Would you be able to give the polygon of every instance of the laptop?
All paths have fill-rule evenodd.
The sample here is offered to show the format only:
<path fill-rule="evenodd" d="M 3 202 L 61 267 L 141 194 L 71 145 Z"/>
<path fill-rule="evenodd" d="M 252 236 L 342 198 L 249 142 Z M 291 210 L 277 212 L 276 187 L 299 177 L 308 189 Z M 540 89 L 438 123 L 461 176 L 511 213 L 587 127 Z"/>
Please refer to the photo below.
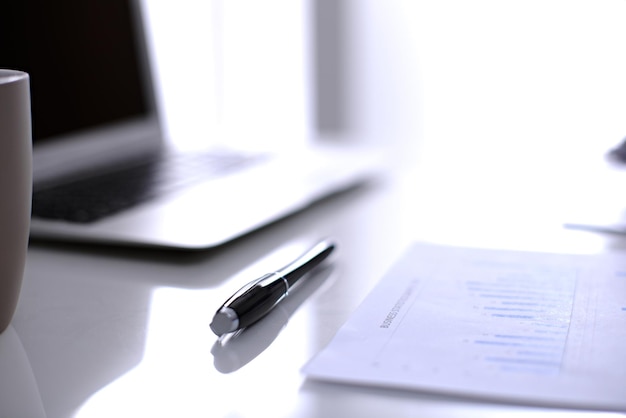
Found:
<path fill-rule="evenodd" d="M 278 154 L 261 154 L 223 148 L 183 154 L 170 150 L 164 140 L 157 108 L 141 3 L 137 0 L 110 0 L 99 2 L 76 0 L 57 2 L 22 0 L 4 8 L 0 18 L 0 36 L 4 40 L 0 47 L 0 67 L 24 70 L 30 74 L 33 122 L 33 165 L 34 185 L 31 239 L 55 240 L 183 249 L 205 249 L 220 245 L 304 208 L 322 198 L 352 187 L 366 180 L 376 171 L 376 157 L 370 153 L 342 147 L 311 147 Z"/>

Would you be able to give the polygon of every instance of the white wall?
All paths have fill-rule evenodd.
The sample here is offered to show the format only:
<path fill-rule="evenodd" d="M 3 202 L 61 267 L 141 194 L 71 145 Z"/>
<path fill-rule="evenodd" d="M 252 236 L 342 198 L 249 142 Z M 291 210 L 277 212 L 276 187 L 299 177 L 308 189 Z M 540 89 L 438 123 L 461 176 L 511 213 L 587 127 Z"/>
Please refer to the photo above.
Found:
<path fill-rule="evenodd" d="M 210 141 L 215 135 L 215 126 L 217 122 L 217 96 L 215 44 L 216 40 L 212 22 L 214 15 L 211 1 L 187 0 L 178 0 L 174 2 L 162 0 L 142 0 L 142 4 L 147 20 L 148 31 L 152 36 L 150 40 L 157 87 L 159 95 L 158 99 L 164 118 L 166 133 L 173 143 L 182 148 L 193 148 L 201 146 Z"/>
<path fill-rule="evenodd" d="M 468 158 L 483 138 L 488 138 L 493 152 L 515 158 L 516 143 L 534 144 L 537 154 L 547 150 L 568 153 L 568 147 L 576 148 L 591 142 L 605 141 L 608 147 L 621 139 L 626 133 L 626 3 L 618 0 L 587 1 L 583 0 L 533 0 L 515 1 L 475 0 L 471 2 L 456 0 L 402 2 L 407 14 L 414 16 L 412 35 L 421 65 L 424 89 L 424 133 L 430 144 L 445 143 L 457 137 L 455 153 L 442 149 L 456 159 Z M 521 160 L 532 156 L 518 156 Z"/>
<path fill-rule="evenodd" d="M 418 154 L 433 153 L 451 163 L 464 161 L 488 143 L 494 153 L 515 158 L 515 144 L 521 141 L 535 143 L 535 150 L 580 147 L 589 142 L 605 141 L 608 148 L 626 135 L 626 2 L 619 0 L 472 0 L 338 0 L 343 2 L 346 30 L 346 102 L 348 106 L 343 129 L 357 137 L 386 142 L 401 137 L 408 140 L 424 138 Z"/>
<path fill-rule="evenodd" d="M 538 148 L 579 146 L 587 141 L 606 141 L 608 147 L 626 134 L 626 3 L 622 0 L 352 0 L 233 0 L 144 0 L 152 18 L 171 134 L 179 144 L 196 144 L 198 140 L 233 137 L 245 146 L 305 142 L 311 133 L 329 138 L 384 144 L 396 149 L 409 143 L 408 158 L 431 154 L 462 161 L 487 139 L 497 151 L 514 156 L 515 143 L 535 141 Z"/>
<path fill-rule="evenodd" d="M 176 0 L 143 0 L 153 35 L 154 52 L 161 88 L 161 101 L 166 117 L 168 131 L 173 142 L 182 148 L 192 148 L 210 143 L 225 143 L 236 146 L 268 149 L 301 144 L 308 140 L 310 129 L 308 54 L 308 10 L 306 1 L 280 0 Z"/>
<path fill-rule="evenodd" d="M 347 135 L 359 140 L 386 142 L 419 126 L 420 108 L 420 69 L 412 36 L 411 16 L 405 13 L 398 1 L 346 0 L 317 0 L 317 39 L 326 45 L 318 45 L 317 49 L 331 51 L 327 54 L 318 51 L 318 72 L 337 72 L 334 76 L 326 74 L 318 78 L 322 94 L 318 103 L 318 125 L 326 135 Z M 332 109 L 339 102 L 343 107 L 338 109 L 338 115 L 326 114 L 328 108 Z M 325 91 L 325 80 L 334 90 Z M 331 36 L 326 34 L 329 30 L 333 34 L 335 45 Z"/>

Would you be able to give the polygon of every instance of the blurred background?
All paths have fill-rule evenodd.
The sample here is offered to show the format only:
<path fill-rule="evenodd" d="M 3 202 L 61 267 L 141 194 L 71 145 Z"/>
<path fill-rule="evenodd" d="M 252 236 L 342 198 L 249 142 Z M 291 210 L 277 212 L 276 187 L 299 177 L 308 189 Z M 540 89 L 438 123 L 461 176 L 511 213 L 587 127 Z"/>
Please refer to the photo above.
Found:
<path fill-rule="evenodd" d="M 425 170 L 424 181 L 430 190 L 432 213 L 420 227 L 424 236 L 429 227 L 441 232 L 442 224 L 431 221 L 440 218 L 447 228 L 475 238 L 483 236 L 479 220 L 500 226 L 500 234 L 532 234 L 531 230 L 545 230 L 541 222 L 557 226 L 593 215 L 593 221 L 606 222 L 625 217 L 626 197 L 620 193 L 626 182 L 622 168 L 608 167 L 604 155 L 626 137 L 626 3 L 622 0 L 473 0 L 268 0 L 261 2 L 250 0 L 180 0 L 175 3 L 145 0 L 153 35 L 170 138 L 181 147 L 194 147 L 209 140 L 252 147 L 286 147 L 305 141 L 350 141 L 382 146 L 399 164 Z"/>
<path fill-rule="evenodd" d="M 250 146 L 273 143 L 279 146 L 320 137 L 336 140 L 355 140 L 392 146 L 410 144 L 415 152 L 444 153 L 447 161 L 464 162 L 489 138 L 489 146 L 509 158 L 524 160 L 530 156 L 517 154 L 521 143 L 535 143 L 537 152 L 555 148 L 565 154 L 585 143 L 604 141 L 609 148 L 626 135 L 626 55 L 623 48 L 626 41 L 626 2 L 619 0 L 584 1 L 548 0 L 511 1 L 411 0 L 268 0 L 261 2 L 250 0 L 180 0 L 175 3 L 155 0 L 144 0 L 154 38 L 153 42 L 170 136 L 179 145 L 192 147 L 205 140 L 237 140 Z M 184 105 L 194 100 L 197 106 Z"/>
<path fill-rule="evenodd" d="M 183 0 L 174 5 L 167 2 L 144 0 L 153 34 L 154 55 L 157 61 L 164 109 L 171 138 L 178 146 L 193 147 L 206 138 L 252 147 L 273 144 L 279 147 L 314 139 L 366 141 L 372 143 L 393 144 L 400 135 L 415 139 L 420 127 L 420 72 L 412 18 L 405 13 L 413 7 L 412 3 L 332 0 L 207 1 Z M 207 121 L 199 132 L 197 120 Z M 191 111 L 188 104 L 192 99 L 196 104 Z"/>

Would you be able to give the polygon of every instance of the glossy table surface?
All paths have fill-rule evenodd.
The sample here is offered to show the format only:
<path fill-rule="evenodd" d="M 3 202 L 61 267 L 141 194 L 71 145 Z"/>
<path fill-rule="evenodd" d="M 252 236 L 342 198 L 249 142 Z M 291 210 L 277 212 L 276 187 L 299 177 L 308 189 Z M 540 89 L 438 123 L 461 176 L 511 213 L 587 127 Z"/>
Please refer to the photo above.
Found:
<path fill-rule="evenodd" d="M 368 184 L 323 201 L 302 212 L 217 249 L 195 253 L 37 243 L 31 244 L 19 307 L 11 327 L 0 336 L 0 416 L 94 417 L 109 416 L 314 417 L 343 416 L 501 416 L 533 413 L 540 416 L 558 416 L 574 412 L 513 405 L 493 404 L 426 394 L 309 381 L 299 372 L 303 365 L 324 347 L 380 278 L 412 240 L 477 247 L 589 253 L 622 249 L 623 238 L 564 229 L 571 207 L 594 209 L 596 201 L 619 210 L 620 201 L 611 193 L 601 193 L 593 182 L 623 181 L 624 173 L 603 163 L 601 146 L 595 145 L 561 161 L 559 170 L 552 170 L 555 161 L 535 159 L 532 171 L 522 169 L 526 162 L 484 159 L 480 169 L 457 161 L 453 167 L 430 150 L 431 162 L 423 161 L 381 177 Z M 323 237 L 333 237 L 339 244 L 330 264 L 308 280 L 265 319 L 235 337 L 219 341 L 208 327 L 215 309 L 243 283 L 283 265 Z M 589 160 L 585 176 L 580 174 L 578 157 Z M 581 191 L 596 199 L 581 198 Z"/>

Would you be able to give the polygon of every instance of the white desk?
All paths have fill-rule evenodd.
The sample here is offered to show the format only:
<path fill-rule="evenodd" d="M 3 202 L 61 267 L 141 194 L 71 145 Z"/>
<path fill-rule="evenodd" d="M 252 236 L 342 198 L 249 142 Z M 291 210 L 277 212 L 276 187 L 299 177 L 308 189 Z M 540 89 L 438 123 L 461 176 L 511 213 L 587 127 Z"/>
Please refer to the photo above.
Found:
<path fill-rule="evenodd" d="M 563 212 L 576 196 L 552 188 L 564 177 L 580 185 L 574 159 L 556 176 L 535 163 L 534 170 L 520 173 L 521 162 L 483 161 L 482 169 L 468 170 L 475 163 L 469 160 L 466 166 L 447 167 L 443 159 L 437 164 L 423 163 L 414 174 L 396 179 L 391 177 L 322 202 L 312 208 L 216 250 L 194 254 L 79 246 L 32 244 L 29 252 L 25 280 L 18 310 L 10 329 L 0 336 L 0 370 L 9 370 L 0 374 L 0 416 L 56 417 L 331 417 L 498 416 L 511 415 L 562 416 L 570 411 L 493 404 L 407 392 L 327 384 L 305 380 L 299 369 L 325 345 L 411 240 L 500 248 L 592 252 L 620 246 L 624 240 L 562 229 Z M 224 346 L 220 346 L 208 326 L 215 309 L 241 284 L 289 261 L 319 238 L 333 236 L 340 243 L 332 268 L 317 276 L 288 298 L 280 309 Z"/>

